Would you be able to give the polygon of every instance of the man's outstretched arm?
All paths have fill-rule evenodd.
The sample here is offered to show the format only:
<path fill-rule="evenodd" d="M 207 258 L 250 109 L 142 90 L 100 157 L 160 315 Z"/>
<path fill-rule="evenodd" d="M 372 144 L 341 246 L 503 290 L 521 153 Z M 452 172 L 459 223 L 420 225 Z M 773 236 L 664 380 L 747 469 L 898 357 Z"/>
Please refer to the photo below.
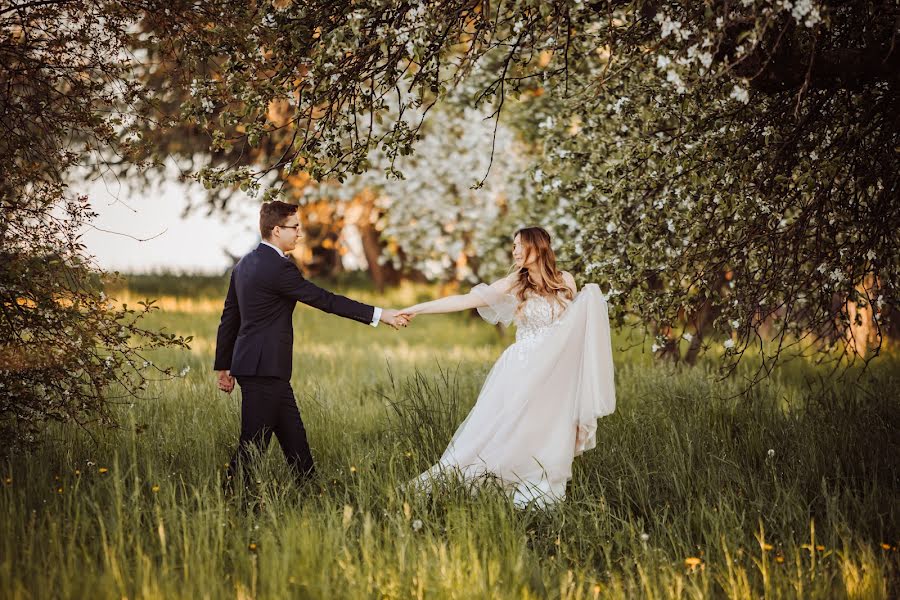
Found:
<path fill-rule="evenodd" d="M 284 270 L 279 282 L 279 292 L 283 295 L 323 311 L 375 326 L 381 321 L 395 328 L 407 325 L 408 320 L 394 310 L 377 308 L 329 291 L 319 287 L 302 277 L 298 269 L 291 263 L 285 261 Z"/>

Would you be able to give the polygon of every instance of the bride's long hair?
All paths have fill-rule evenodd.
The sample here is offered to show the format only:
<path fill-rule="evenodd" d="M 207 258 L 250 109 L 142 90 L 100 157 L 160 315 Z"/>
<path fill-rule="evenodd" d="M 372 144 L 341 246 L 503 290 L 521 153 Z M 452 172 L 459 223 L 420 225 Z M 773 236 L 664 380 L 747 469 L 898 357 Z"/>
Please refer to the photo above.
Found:
<path fill-rule="evenodd" d="M 551 246 L 551 238 L 547 231 L 540 227 L 528 227 L 518 230 L 513 238 L 518 235 L 525 252 L 526 264 L 532 256 L 536 256 L 535 275 L 525 266 L 518 270 L 517 282 L 514 287 L 520 308 L 526 299 L 529 292 L 552 298 L 565 308 L 565 304 L 561 298 L 571 301 L 575 298 L 570 288 L 565 284 L 561 271 L 557 270 L 555 254 Z"/>

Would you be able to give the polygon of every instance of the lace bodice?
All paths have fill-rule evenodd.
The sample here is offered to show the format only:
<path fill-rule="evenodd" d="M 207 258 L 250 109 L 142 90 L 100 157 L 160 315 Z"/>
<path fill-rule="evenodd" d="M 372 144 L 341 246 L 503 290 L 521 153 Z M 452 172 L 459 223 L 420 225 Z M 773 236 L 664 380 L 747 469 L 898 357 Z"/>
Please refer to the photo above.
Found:
<path fill-rule="evenodd" d="M 554 299 L 532 294 L 526 300 L 520 309 L 515 314 L 514 321 L 517 327 L 516 336 L 516 341 L 520 342 L 537 338 L 554 325 L 565 312 L 565 308 Z M 562 299 L 563 303 L 568 307 L 569 301 Z"/>

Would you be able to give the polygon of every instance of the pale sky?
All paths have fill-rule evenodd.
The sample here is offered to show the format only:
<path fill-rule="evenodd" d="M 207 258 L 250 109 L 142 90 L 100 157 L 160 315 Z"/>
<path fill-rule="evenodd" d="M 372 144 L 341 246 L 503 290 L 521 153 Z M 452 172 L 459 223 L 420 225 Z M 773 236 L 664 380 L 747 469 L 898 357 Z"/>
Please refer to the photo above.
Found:
<path fill-rule="evenodd" d="M 211 273 L 221 273 L 232 265 L 224 250 L 240 256 L 255 247 L 259 239 L 258 226 L 259 201 L 236 191 L 226 215 L 219 212 L 207 217 L 205 205 L 185 219 L 181 216 L 189 198 L 195 206 L 203 202 L 204 194 L 201 186 L 184 184 L 171 180 L 145 191 L 132 191 L 109 176 L 103 180 L 72 184 L 73 191 L 83 191 L 88 194 L 93 208 L 98 215 L 93 222 L 94 228 L 86 229 L 82 241 L 101 267 L 108 271 L 145 272 L 164 270 Z"/>

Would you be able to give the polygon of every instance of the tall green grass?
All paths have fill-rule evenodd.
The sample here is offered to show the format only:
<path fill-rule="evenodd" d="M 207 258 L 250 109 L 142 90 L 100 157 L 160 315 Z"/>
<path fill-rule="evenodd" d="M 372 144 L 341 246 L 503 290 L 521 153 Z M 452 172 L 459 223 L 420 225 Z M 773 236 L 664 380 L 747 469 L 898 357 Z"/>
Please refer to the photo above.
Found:
<path fill-rule="evenodd" d="M 896 358 L 887 357 L 861 379 L 810 389 L 805 384 L 817 371 L 804 363 L 789 365 L 763 386 L 742 392 L 739 379 L 718 382 L 711 361 L 689 370 L 653 363 L 640 348 L 616 352 L 618 411 L 599 422 L 598 447 L 577 459 L 566 502 L 549 511 L 516 510 L 500 492 L 487 486 L 476 497 L 453 483 L 423 497 L 398 488 L 434 462 L 473 402 L 489 367 L 513 337 L 467 315 L 420 317 L 405 331 L 366 327 L 303 307 L 295 313 L 294 387 L 320 473 L 318 484 L 297 488 L 275 443 L 253 466 L 253 485 L 229 501 L 221 496 L 220 477 L 238 436 L 239 397 L 217 392 L 211 368 L 220 298 L 161 301 L 168 308 L 153 317 L 158 325 L 196 338 L 191 352 L 158 351 L 152 361 L 191 369 L 183 378 L 155 383 L 149 398 L 120 405 L 122 427 L 116 430 L 56 428 L 45 446 L 0 466 L 0 596 L 11 598 L 278 598 L 335 597 L 564 598 L 707 597 L 886 598 L 898 596 L 900 372 Z M 381 299 L 361 290 L 353 296 L 394 306 L 410 304 L 431 292 L 406 286 Z"/>

